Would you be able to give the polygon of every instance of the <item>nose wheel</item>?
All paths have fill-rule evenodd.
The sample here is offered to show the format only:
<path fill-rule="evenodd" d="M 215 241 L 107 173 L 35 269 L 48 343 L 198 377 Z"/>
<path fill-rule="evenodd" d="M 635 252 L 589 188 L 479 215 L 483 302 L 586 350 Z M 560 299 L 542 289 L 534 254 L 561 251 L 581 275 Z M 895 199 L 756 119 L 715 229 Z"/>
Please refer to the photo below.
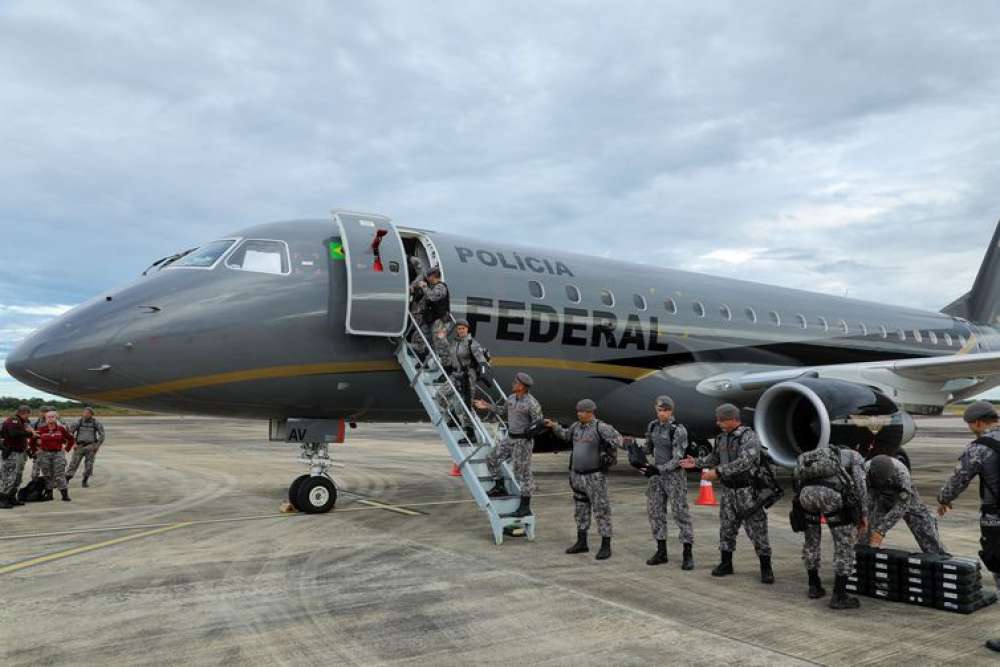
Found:
<path fill-rule="evenodd" d="M 327 471 L 331 463 L 326 444 L 303 443 L 300 460 L 310 466 L 310 474 L 301 475 L 292 482 L 288 491 L 288 500 L 296 510 L 305 513 L 324 513 L 330 511 L 335 505 L 337 498 L 337 489 L 333 481 L 329 478 Z"/>

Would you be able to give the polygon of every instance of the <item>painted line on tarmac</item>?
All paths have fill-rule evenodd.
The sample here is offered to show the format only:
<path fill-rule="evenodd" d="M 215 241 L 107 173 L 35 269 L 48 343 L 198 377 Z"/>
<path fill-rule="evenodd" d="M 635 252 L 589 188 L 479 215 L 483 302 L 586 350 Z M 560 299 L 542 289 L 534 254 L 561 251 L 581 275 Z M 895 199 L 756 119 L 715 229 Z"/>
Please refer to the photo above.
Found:
<path fill-rule="evenodd" d="M 413 510 L 400 506 L 392 505 L 370 500 L 363 499 L 356 502 L 370 507 L 384 510 L 410 516 L 426 516 L 427 513 Z"/>
<path fill-rule="evenodd" d="M 0 567 L 0 575 L 10 574 L 27 568 L 113 546 L 138 539 L 152 536 L 190 526 L 189 522 L 173 523 L 167 526 L 94 544 L 69 549 L 34 558 L 9 565 Z"/>

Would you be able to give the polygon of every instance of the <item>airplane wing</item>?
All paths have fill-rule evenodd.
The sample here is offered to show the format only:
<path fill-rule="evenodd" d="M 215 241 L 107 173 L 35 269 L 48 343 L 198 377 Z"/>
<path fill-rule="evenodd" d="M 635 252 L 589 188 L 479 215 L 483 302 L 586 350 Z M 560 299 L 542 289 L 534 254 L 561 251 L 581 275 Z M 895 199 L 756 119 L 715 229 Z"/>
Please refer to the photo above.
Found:
<path fill-rule="evenodd" d="M 740 371 L 719 374 L 702 380 L 698 385 L 699 392 L 715 396 L 735 398 L 764 390 L 777 383 L 801 377 L 827 377 L 878 386 L 901 402 L 919 405 L 940 405 L 978 394 L 1000 383 L 1000 351 L 883 361 L 790 368 L 776 370 Z"/>

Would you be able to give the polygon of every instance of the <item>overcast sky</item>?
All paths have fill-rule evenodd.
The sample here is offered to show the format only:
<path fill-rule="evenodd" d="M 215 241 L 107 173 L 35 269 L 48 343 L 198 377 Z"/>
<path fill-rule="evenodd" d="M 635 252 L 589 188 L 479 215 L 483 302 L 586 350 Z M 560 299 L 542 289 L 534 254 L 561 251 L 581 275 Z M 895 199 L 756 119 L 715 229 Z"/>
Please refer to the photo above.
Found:
<path fill-rule="evenodd" d="M 323 216 L 333 206 L 381 212 L 403 224 L 537 244 L 937 310 L 969 288 L 1000 214 L 1000 10 L 998 2 L 752 3 L 215 2 L 211 3 L 31 2 L 3 1 L 0 10 L 0 359 L 34 326 L 102 290 L 128 282 L 154 259 L 260 221 Z M 0 363 L 0 395 L 39 395 L 5 376 Z"/>

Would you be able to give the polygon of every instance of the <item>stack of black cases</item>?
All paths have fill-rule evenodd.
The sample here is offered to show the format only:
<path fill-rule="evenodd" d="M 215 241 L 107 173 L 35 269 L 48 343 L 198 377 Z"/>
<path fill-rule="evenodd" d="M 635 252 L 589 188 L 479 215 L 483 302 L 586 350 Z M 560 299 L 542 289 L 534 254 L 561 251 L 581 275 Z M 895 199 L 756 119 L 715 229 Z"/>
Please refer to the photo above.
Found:
<path fill-rule="evenodd" d="M 967 614 L 997 602 L 997 593 L 983 591 L 979 560 L 975 559 L 907 552 L 899 549 L 875 548 L 859 545 L 856 549 L 856 560 L 854 572 L 849 578 L 847 587 L 849 592 L 891 601 L 902 602 Z"/>

